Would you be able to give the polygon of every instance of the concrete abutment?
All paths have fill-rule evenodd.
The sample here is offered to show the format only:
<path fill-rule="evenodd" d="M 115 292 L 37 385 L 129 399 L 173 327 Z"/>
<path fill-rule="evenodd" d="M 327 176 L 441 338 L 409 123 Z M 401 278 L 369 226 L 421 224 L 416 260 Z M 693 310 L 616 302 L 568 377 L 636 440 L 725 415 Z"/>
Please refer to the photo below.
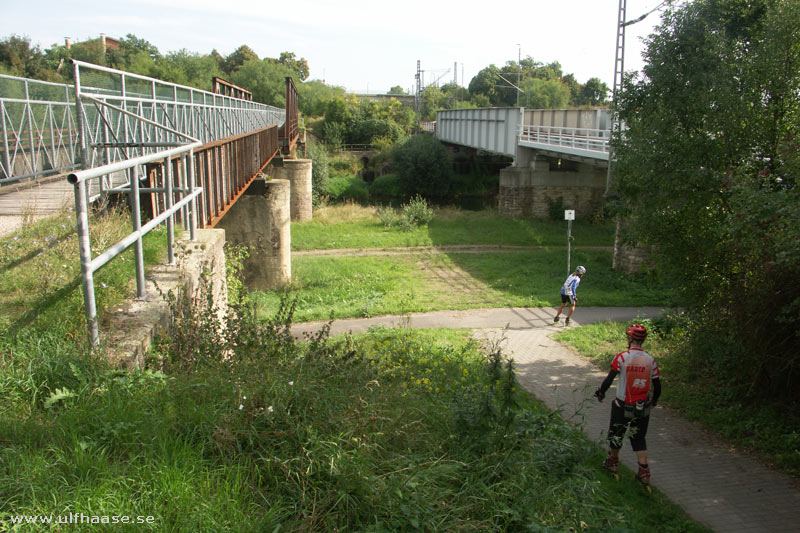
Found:
<path fill-rule="evenodd" d="M 501 170 L 498 200 L 498 210 L 500 214 L 517 217 L 549 218 L 551 202 L 563 202 L 563 209 L 576 209 L 576 217 L 580 219 L 591 218 L 603 205 L 606 180 L 606 168 L 584 163 L 563 162 L 563 166 L 542 156 L 529 159 L 527 166 L 512 166 Z"/>

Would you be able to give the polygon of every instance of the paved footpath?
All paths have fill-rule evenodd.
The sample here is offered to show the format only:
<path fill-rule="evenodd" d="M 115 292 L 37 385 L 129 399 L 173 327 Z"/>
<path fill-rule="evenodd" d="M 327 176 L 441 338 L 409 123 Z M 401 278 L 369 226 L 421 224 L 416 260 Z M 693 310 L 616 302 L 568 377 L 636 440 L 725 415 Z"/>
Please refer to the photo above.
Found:
<path fill-rule="evenodd" d="M 751 458 L 733 452 L 695 423 L 685 420 L 675 411 L 660 405 L 653 412 L 647 437 L 653 485 L 686 510 L 692 518 L 718 532 L 800 532 L 800 485 L 791 477 L 771 470 Z M 363 331 L 374 325 L 421 328 L 471 328 L 476 338 L 501 341 L 506 353 L 516 361 L 519 382 L 551 408 L 560 410 L 564 418 L 583 424 L 584 430 L 590 438 L 603 443 L 609 420 L 611 392 L 601 405 L 591 395 L 607 374 L 550 337 L 562 328 L 552 324 L 553 308 L 506 308 L 412 314 L 402 317 L 383 317 L 334 321 L 331 335 Z M 657 308 L 584 308 L 577 309 L 573 319 L 574 326 L 603 320 L 624 321 L 659 313 Z M 627 441 L 620 456 L 622 461 L 630 470 L 636 467 L 635 455 Z M 297 335 L 317 331 L 322 323 L 297 324 L 292 331 Z"/>

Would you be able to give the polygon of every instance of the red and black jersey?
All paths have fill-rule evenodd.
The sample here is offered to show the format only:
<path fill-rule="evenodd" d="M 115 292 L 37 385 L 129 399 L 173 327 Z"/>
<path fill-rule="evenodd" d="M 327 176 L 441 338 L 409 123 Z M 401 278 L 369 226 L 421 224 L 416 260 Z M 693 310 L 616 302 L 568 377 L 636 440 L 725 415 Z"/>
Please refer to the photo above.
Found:
<path fill-rule="evenodd" d="M 633 347 L 616 355 L 611 364 L 612 371 L 619 372 L 620 378 L 617 387 L 616 398 L 621 402 L 634 403 L 640 400 L 647 400 L 650 392 L 652 380 L 659 378 L 659 370 L 655 359 L 641 348 Z"/>

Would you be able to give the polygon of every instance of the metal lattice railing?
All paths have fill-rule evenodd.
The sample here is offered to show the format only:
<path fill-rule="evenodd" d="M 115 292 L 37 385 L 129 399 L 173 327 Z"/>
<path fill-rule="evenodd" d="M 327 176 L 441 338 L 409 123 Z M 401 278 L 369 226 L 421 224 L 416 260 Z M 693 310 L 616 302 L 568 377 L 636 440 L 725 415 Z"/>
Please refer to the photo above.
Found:
<path fill-rule="evenodd" d="M 4 75 L 0 75 L 0 152 L 0 185 L 6 185 L 23 179 L 50 175 L 64 172 L 78 167 L 78 135 L 73 86 Z"/>
<path fill-rule="evenodd" d="M 74 60 L 74 86 L 0 75 L 0 115 L 2 126 L 0 145 L 0 186 L 27 178 L 35 178 L 79 168 L 92 168 L 156 152 L 166 147 L 184 144 L 190 139 L 206 143 L 259 130 L 272 125 L 283 125 L 287 115 L 283 109 L 217 94 Z"/>

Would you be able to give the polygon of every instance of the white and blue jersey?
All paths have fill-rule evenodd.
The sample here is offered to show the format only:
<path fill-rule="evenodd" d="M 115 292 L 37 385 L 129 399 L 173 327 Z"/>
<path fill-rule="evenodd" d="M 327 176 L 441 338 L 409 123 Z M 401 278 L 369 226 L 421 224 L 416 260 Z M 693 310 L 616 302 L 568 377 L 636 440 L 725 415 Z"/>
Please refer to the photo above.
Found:
<path fill-rule="evenodd" d="M 571 274 L 566 280 L 562 287 L 561 292 L 561 296 L 566 296 L 573 300 L 576 298 L 578 285 L 580 285 L 581 277 L 576 274 Z"/>

